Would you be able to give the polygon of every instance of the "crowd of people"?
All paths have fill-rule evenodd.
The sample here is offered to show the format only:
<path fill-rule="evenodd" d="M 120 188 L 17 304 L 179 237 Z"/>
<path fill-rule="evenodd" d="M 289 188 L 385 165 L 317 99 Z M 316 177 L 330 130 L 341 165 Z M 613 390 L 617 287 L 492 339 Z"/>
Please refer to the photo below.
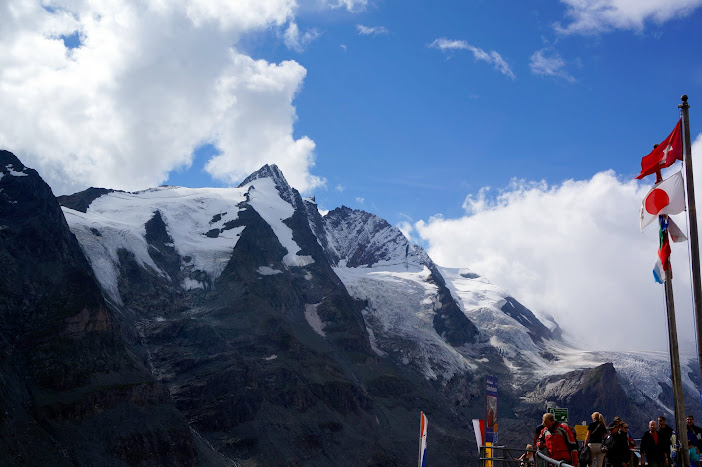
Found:
<path fill-rule="evenodd" d="M 534 450 L 540 451 L 555 461 L 564 461 L 575 467 L 631 467 L 636 465 L 655 467 L 688 467 L 681 465 L 680 456 L 676 456 L 675 434 L 672 428 L 666 424 L 666 419 L 663 415 L 648 423 L 648 430 L 642 434 L 638 445 L 630 433 L 628 423 L 616 416 L 611 423 L 607 424 L 603 415 L 594 411 L 582 447 L 578 442 L 571 429 L 567 424 L 556 421 L 553 413 L 545 413 L 542 418 L 542 423 L 535 430 L 532 444 L 527 445 L 527 452 L 519 459 L 524 467 L 533 466 L 536 462 Z M 686 419 L 690 467 L 700 467 L 700 448 L 702 448 L 702 429 L 694 424 L 694 417 L 688 415 Z M 633 455 L 634 450 L 640 453 L 638 457 Z"/>

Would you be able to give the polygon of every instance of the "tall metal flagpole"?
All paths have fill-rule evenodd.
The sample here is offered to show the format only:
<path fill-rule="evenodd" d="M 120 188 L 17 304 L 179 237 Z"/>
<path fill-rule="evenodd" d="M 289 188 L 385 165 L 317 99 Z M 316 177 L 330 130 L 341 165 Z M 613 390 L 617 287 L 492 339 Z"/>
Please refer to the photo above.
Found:
<path fill-rule="evenodd" d="M 681 448 L 678 452 L 682 459 L 682 466 L 689 466 L 689 454 L 687 448 L 687 430 L 685 422 L 685 414 L 679 354 L 673 292 L 672 281 L 672 272 L 669 258 L 667 258 L 665 267 L 666 275 L 664 283 L 665 289 L 666 307 L 668 323 L 669 343 L 671 367 L 671 375 L 673 391 L 675 424 L 676 428 L 677 440 L 680 444 Z"/>
<path fill-rule="evenodd" d="M 700 254 L 698 236 L 698 229 L 694 191 L 694 183 L 691 153 L 691 148 L 689 118 L 689 111 L 688 96 L 684 94 L 681 98 L 682 102 L 678 107 L 682 110 L 682 120 L 684 155 L 688 218 L 692 276 L 692 288 L 697 339 L 698 362 L 701 376 L 702 374 L 702 289 L 700 273 Z M 701 381 L 701 393 L 702 391 L 702 379 Z"/>

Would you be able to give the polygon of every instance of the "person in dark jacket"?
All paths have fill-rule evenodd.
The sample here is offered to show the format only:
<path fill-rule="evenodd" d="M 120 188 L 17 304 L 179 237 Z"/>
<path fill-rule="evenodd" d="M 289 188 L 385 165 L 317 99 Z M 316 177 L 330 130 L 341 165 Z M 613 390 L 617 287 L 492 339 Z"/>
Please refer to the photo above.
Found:
<path fill-rule="evenodd" d="M 633 466 L 633 454 L 632 450 L 636 448 L 636 443 L 629 431 L 629 426 L 626 421 L 622 420 L 620 424 L 620 432 L 626 436 L 627 442 L 628 452 L 626 456 L 627 466 L 631 460 Z"/>
<path fill-rule="evenodd" d="M 603 467 L 605 455 L 602 451 L 601 447 L 604 436 L 607 434 L 607 426 L 601 413 L 595 412 L 591 414 L 593 422 L 588 427 L 585 443 L 590 448 L 592 461 L 591 466 L 594 467 Z"/>
<path fill-rule="evenodd" d="M 647 465 L 650 467 L 664 467 L 668 465 L 669 441 L 665 440 L 663 435 L 658 432 L 656 422 L 652 420 L 649 423 L 649 431 L 643 434 L 640 445 L 641 461 L 642 466 Z M 644 464 L 646 460 L 648 463 Z"/>
<path fill-rule="evenodd" d="M 686 417 L 687 433 L 688 440 L 692 442 L 695 447 L 700 447 L 700 444 L 702 444 L 702 428 L 698 427 L 699 426 L 694 425 L 694 420 L 693 416 L 689 415 Z"/>
<path fill-rule="evenodd" d="M 613 421 L 607 428 L 609 432 L 603 441 L 602 446 L 602 450 L 606 453 L 605 466 L 610 467 L 627 467 L 630 453 L 628 442 L 628 434 L 620 432 L 619 426 Z"/>
<path fill-rule="evenodd" d="M 658 418 L 658 430 L 659 436 L 661 436 L 666 444 L 665 450 L 670 458 L 671 439 L 673 434 L 673 429 L 666 424 L 666 419 L 662 414 Z"/>

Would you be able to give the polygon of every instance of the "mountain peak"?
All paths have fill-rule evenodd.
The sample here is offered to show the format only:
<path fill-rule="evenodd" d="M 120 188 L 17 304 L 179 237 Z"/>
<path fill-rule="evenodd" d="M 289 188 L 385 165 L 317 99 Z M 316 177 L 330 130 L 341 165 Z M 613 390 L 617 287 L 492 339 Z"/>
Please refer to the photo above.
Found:
<path fill-rule="evenodd" d="M 18 177 L 25 177 L 33 173 L 36 174 L 35 171 L 27 167 L 11 152 L 4 150 L 0 150 L 0 178 L 7 175 Z"/>
<path fill-rule="evenodd" d="M 8 165 L 12 165 L 16 171 L 22 171 L 25 167 L 17 157 L 12 153 L 6 150 L 0 150 L 0 166 L 4 167 Z"/>
<path fill-rule="evenodd" d="M 273 180 L 277 190 L 282 198 L 291 204 L 294 208 L 298 208 L 298 203 L 299 193 L 289 185 L 282 172 L 276 164 L 265 164 L 262 168 L 248 176 L 238 187 L 240 188 L 260 179 L 269 178 Z"/>
<path fill-rule="evenodd" d="M 250 183 L 255 180 L 265 178 L 270 178 L 274 180 L 277 187 L 290 189 L 291 188 L 284 176 L 282 172 L 276 164 L 266 164 L 257 171 L 248 176 L 239 186 L 240 188 Z"/>

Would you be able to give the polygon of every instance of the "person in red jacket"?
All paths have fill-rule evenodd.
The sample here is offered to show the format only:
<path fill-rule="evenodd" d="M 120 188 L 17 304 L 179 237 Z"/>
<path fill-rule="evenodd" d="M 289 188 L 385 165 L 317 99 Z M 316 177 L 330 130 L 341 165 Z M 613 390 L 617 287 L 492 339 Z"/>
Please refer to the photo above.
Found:
<path fill-rule="evenodd" d="M 556 422 L 553 413 L 545 413 L 542 418 L 544 427 L 539 437 L 538 446 L 540 449 L 547 448 L 548 452 L 548 456 L 555 460 L 569 462 L 573 467 L 578 467 L 578 445 L 571 429 L 567 424 Z"/>

